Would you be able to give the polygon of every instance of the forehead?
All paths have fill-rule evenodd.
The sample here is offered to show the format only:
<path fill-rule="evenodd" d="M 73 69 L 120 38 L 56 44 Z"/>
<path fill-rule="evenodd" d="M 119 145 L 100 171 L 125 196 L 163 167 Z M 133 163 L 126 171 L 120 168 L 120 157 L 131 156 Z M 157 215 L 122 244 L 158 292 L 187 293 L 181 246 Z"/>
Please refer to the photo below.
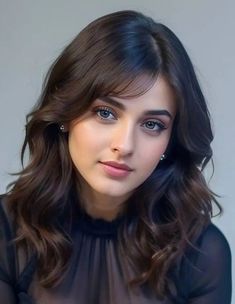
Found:
<path fill-rule="evenodd" d="M 153 84 L 147 91 L 140 95 L 133 97 L 134 96 L 128 97 L 112 96 L 105 98 L 100 98 L 104 101 L 111 103 L 116 106 L 123 110 L 134 109 L 138 110 L 161 109 L 165 109 L 169 111 L 174 116 L 176 112 L 176 99 L 175 94 L 173 89 L 164 78 L 159 76 Z"/>

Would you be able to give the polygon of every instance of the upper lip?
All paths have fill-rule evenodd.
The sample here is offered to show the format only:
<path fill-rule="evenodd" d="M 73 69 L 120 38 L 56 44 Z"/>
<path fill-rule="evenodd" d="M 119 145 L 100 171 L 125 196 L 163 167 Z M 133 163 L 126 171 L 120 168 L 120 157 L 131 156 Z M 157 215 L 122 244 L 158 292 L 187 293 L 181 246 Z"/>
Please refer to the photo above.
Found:
<path fill-rule="evenodd" d="M 100 163 L 116 168 L 129 171 L 133 171 L 134 170 L 127 165 L 123 163 L 120 163 L 112 161 L 105 161 Z"/>

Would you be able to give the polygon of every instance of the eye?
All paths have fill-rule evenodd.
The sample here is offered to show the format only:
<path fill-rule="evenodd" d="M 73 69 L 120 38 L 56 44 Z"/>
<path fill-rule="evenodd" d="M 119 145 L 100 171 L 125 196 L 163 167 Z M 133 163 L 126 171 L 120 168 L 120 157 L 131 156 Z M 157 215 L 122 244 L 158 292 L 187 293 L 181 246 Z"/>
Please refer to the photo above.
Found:
<path fill-rule="evenodd" d="M 115 116 L 115 115 L 111 109 L 107 107 L 96 107 L 94 110 L 94 111 L 100 119 L 107 120 L 112 120 L 116 119 Z"/>
<path fill-rule="evenodd" d="M 147 128 L 147 131 L 156 132 L 160 132 L 165 129 L 166 129 L 165 125 L 162 123 L 156 120 L 147 120 L 149 121 L 145 121 L 142 125 L 146 130 Z"/>

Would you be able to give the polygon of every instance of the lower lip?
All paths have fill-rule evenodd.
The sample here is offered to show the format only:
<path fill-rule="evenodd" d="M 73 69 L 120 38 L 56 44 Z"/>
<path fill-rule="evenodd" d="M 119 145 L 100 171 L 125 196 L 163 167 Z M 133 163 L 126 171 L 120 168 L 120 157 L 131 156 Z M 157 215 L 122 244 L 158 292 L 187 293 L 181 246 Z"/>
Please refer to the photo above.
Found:
<path fill-rule="evenodd" d="M 106 174 L 112 177 L 117 177 L 121 178 L 126 177 L 132 172 L 124 169 L 117 168 L 109 165 L 107 165 L 103 163 L 101 163 L 102 166 Z"/>

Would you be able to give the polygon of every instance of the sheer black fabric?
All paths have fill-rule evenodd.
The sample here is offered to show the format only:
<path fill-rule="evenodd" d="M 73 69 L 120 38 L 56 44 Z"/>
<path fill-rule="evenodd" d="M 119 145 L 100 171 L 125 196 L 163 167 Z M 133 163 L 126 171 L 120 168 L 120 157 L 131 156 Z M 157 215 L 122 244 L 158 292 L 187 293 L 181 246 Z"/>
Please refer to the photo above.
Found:
<path fill-rule="evenodd" d="M 204 231 L 197 242 L 201 252 L 193 250 L 187 253 L 172 275 L 175 288 L 175 296 L 170 295 L 163 300 L 158 299 L 149 288 L 145 287 L 140 289 L 130 290 L 126 284 L 126 280 L 130 271 L 126 265 L 124 258 L 119 255 L 117 248 L 118 244 L 117 231 L 122 224 L 123 218 L 119 218 L 111 222 L 94 219 L 85 214 L 78 214 L 73 222 L 71 234 L 74 244 L 74 250 L 64 279 L 59 286 L 49 289 L 42 288 L 38 283 L 36 273 L 36 257 L 26 257 L 8 242 L 13 236 L 13 228 L 5 205 L 1 201 L 0 209 L 0 304 L 34 304 L 122 304 L 223 304 L 231 304 L 231 256 L 229 246 L 223 234 L 212 224 Z"/>

